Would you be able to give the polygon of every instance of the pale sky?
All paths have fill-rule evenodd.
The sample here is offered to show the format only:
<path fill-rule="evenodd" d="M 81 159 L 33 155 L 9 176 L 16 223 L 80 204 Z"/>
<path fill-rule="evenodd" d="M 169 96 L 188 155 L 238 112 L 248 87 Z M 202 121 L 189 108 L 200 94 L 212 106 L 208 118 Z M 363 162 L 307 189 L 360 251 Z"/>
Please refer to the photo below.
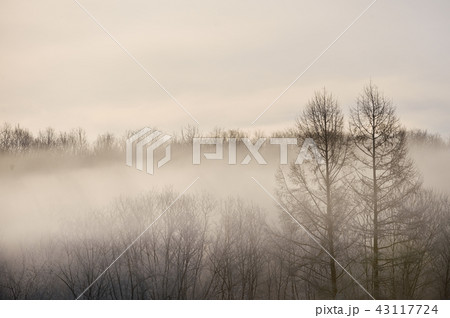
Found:
<path fill-rule="evenodd" d="M 372 1 L 241 1 L 114 1 L 80 0 L 83 6 L 178 100 L 199 120 L 201 130 L 206 131 L 216 126 L 227 128 L 249 128 L 269 130 L 292 126 L 295 118 L 315 91 L 325 87 L 336 95 L 345 110 L 352 105 L 362 88 L 370 79 L 393 100 L 403 124 L 410 128 L 420 128 L 450 136 L 450 18 L 450 3 L 445 0 L 420 1 L 404 0 L 379 0 L 251 127 L 253 121 L 325 48 L 331 44 Z M 0 5 L 0 122 L 19 123 L 35 132 L 50 125 L 60 131 L 83 126 L 91 137 L 106 131 L 118 133 L 147 126 L 170 132 L 195 122 L 146 74 L 71 0 L 1 0 Z"/>

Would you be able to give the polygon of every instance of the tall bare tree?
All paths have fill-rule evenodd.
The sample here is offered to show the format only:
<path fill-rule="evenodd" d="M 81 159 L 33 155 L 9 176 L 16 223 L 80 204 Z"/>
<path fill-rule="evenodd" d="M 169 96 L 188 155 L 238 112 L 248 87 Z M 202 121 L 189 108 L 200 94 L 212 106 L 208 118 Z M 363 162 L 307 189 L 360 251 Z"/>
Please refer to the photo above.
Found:
<path fill-rule="evenodd" d="M 413 166 L 407 155 L 405 132 L 398 121 L 392 101 L 388 99 L 380 92 L 376 86 L 371 83 L 363 88 L 363 91 L 357 100 L 356 106 L 351 109 L 350 129 L 356 148 L 355 155 L 358 164 L 355 170 L 359 182 L 355 185 L 354 189 L 360 200 L 363 215 L 367 221 L 365 236 L 368 241 L 363 243 L 369 246 L 371 253 L 371 274 L 370 283 L 374 298 L 384 297 L 380 291 L 380 284 L 382 280 L 380 274 L 382 267 L 386 265 L 381 255 L 384 250 L 389 248 L 388 243 L 389 232 L 388 230 L 394 219 L 395 208 L 415 189 L 418 184 Z"/>
<path fill-rule="evenodd" d="M 314 98 L 310 100 L 302 114 L 297 120 L 297 126 L 299 134 L 302 138 L 312 138 L 315 143 L 324 163 L 310 162 L 302 165 L 292 164 L 288 180 L 281 176 L 281 190 L 283 200 L 294 210 L 305 226 L 322 244 L 329 252 L 328 260 L 326 261 L 329 272 L 321 275 L 329 276 L 329 297 L 336 299 L 338 292 L 338 280 L 339 274 L 335 260 L 339 251 L 338 242 L 341 237 L 342 226 L 350 212 L 342 203 L 346 193 L 344 178 L 349 150 L 347 138 L 344 132 L 344 117 L 342 111 L 333 95 L 325 90 L 316 93 Z M 323 255 L 323 251 L 314 248 L 310 252 Z"/>

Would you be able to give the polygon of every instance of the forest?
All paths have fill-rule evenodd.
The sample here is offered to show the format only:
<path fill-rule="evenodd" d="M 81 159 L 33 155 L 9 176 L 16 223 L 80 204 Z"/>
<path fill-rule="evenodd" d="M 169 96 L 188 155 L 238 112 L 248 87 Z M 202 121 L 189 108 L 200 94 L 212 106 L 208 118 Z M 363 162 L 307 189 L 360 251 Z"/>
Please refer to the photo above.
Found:
<path fill-rule="evenodd" d="M 34 134 L 18 124 L 3 123 L 0 130 L 0 299 L 450 299 L 450 187 L 447 182 L 434 183 L 427 173 L 432 170 L 442 175 L 448 168 L 445 164 L 450 156 L 450 141 L 436 134 L 404 127 L 397 114 L 394 102 L 372 83 L 368 83 L 350 107 L 342 107 L 334 94 L 325 89 L 319 90 L 301 110 L 291 127 L 270 134 L 218 128 L 203 134 L 193 125 L 174 135 L 172 143 L 188 158 L 192 138 L 198 135 L 228 139 L 281 137 L 312 138 L 324 162 L 320 164 L 312 160 L 299 165 L 293 162 L 264 172 L 272 182 L 268 188 L 273 194 L 273 201 L 263 191 L 258 194 L 269 202 L 243 193 L 224 196 L 207 189 L 182 194 L 173 187 L 177 176 L 165 178 L 160 187 L 143 187 L 139 193 L 111 193 L 99 204 L 84 203 L 77 195 L 95 178 L 104 178 L 100 183 L 113 187 L 120 179 L 108 179 L 110 174 L 135 174 L 146 180 L 154 177 L 125 166 L 125 141 L 134 131 L 129 131 L 120 136 L 105 132 L 90 142 L 82 127 L 61 133 L 49 127 Z M 68 189 L 58 183 L 67 169 L 73 172 L 74 178 L 88 178 Z M 219 180 L 227 174 L 223 166 L 196 169 L 209 169 L 205 174 L 215 174 Z M 15 224 L 27 224 L 21 235 L 25 239 L 15 241 L 15 229 L 9 222 L 16 219 Z M 48 194 L 48 198 L 32 192 L 28 185 L 32 182 Z M 52 224 L 38 221 L 46 210 L 51 211 Z M 429 160 L 440 157 L 443 166 L 429 166 Z M 109 174 L 96 173 L 106 166 Z M 240 169 L 256 170 L 255 164 Z M 58 193 L 67 193 L 68 198 L 58 197 Z M 176 159 L 166 171 L 176 165 Z M 35 233 L 33 227 L 43 228 Z M 36 215 L 30 219 L 31 209 Z M 104 193 L 112 192 L 105 186 Z"/>

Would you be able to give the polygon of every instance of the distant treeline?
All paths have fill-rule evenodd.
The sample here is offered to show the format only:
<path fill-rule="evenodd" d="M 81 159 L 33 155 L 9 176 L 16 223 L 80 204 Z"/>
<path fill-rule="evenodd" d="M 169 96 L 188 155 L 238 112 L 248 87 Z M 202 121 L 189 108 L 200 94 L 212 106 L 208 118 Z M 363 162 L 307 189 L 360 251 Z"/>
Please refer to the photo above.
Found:
<path fill-rule="evenodd" d="M 16 154 L 27 153 L 35 151 L 54 151 L 67 153 L 81 156 L 94 153 L 101 153 L 117 151 L 121 148 L 121 141 L 112 134 L 106 133 L 98 136 L 94 143 L 90 144 L 87 139 L 85 130 L 81 128 L 74 129 L 68 132 L 58 132 L 50 127 L 44 130 L 39 131 L 35 137 L 27 128 L 24 128 L 19 125 L 13 126 L 6 122 L 1 128 L 0 133 L 0 153 Z"/>
<path fill-rule="evenodd" d="M 41 130 L 35 135 L 28 129 L 17 124 L 4 123 L 0 128 L 0 154 L 21 154 L 39 151 L 52 151 L 81 156 L 124 152 L 125 140 L 135 132 L 129 131 L 122 135 L 118 136 L 108 132 L 98 135 L 96 139 L 92 142 L 88 140 L 86 132 L 83 128 L 78 128 L 67 131 L 57 131 L 51 127 Z M 224 138 L 225 141 L 231 138 L 241 139 L 247 137 L 254 140 L 261 137 L 302 137 L 296 129 L 290 128 L 274 132 L 268 136 L 261 131 L 257 131 L 251 134 L 239 129 L 230 129 L 216 128 L 209 132 L 205 133 L 201 133 L 197 127 L 188 125 L 178 133 L 173 134 L 172 142 L 180 144 L 191 144 L 193 137 L 211 137 Z M 411 143 L 436 147 L 450 147 L 450 140 L 446 141 L 439 134 L 432 134 L 424 130 L 415 129 L 407 131 L 407 135 L 408 139 Z"/>

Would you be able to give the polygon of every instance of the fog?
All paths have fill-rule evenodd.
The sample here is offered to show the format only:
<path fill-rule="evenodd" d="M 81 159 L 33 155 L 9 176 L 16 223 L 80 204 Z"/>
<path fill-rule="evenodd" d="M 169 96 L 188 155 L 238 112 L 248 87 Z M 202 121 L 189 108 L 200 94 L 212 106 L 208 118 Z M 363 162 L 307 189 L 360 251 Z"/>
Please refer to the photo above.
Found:
<path fill-rule="evenodd" d="M 275 174 L 280 167 L 278 148 L 263 152 L 268 165 L 256 165 L 253 160 L 249 165 L 228 165 L 226 151 L 223 160 L 208 160 L 203 157 L 201 165 L 192 165 L 192 146 L 187 146 L 180 149 L 174 149 L 176 158 L 151 175 L 125 165 L 125 152 L 112 159 L 91 162 L 67 156 L 58 158 L 51 154 L 43 153 L 34 158 L 30 157 L 4 156 L 0 157 L 1 176 L 0 181 L 0 222 L 2 241 L 14 246 L 18 244 L 34 242 L 41 237 L 57 236 L 61 223 L 68 217 L 75 215 L 89 215 L 89 211 L 107 206 L 116 199 L 123 197 L 136 197 L 152 190 L 160 190 L 169 187 L 180 193 L 197 177 L 201 177 L 189 191 L 196 193 L 209 192 L 221 199 L 232 196 L 239 196 L 270 211 L 271 215 L 276 216 L 280 213 L 274 202 L 250 177 L 254 177 L 263 184 L 273 194 L 276 186 Z M 422 177 L 425 187 L 450 194 L 450 169 L 446 168 L 450 160 L 449 147 L 424 144 L 410 144 L 410 155 Z M 241 146 L 239 153 L 242 158 L 250 152 Z"/>
<path fill-rule="evenodd" d="M 288 165 L 280 165 L 280 146 L 266 143 L 258 150 L 268 164 L 258 164 L 252 155 L 249 165 L 242 161 L 251 152 L 238 140 L 237 164 L 228 164 L 228 137 L 225 137 L 223 160 L 207 160 L 203 154 L 216 151 L 213 145 L 201 146 L 201 164 L 193 164 L 193 143 L 174 139 L 171 161 L 150 174 L 125 164 L 125 139 L 105 135 L 85 148 L 60 148 L 57 141 L 50 147 L 39 146 L 39 138 L 31 149 L 16 147 L 22 142 L 13 143 L 15 151 L 4 151 L 0 156 L 0 234 L 2 280 L 0 284 L 2 299 L 62 299 L 82 297 L 88 299 L 307 299 L 351 298 L 364 299 L 372 295 L 362 289 L 346 274 L 337 279 L 342 289 L 328 289 L 326 269 L 327 258 L 310 235 L 322 242 L 321 232 L 316 232 L 310 218 L 303 219 L 302 211 L 310 211 L 310 199 L 303 200 L 307 192 L 300 193 L 294 179 L 282 180 L 302 176 L 293 165 L 304 139 L 298 135 L 298 145 L 288 146 Z M 447 298 L 448 286 L 439 287 L 440 272 L 429 271 L 435 266 L 447 268 L 450 258 L 442 258 L 441 249 L 448 244 L 440 238 L 439 226 L 447 226 L 450 171 L 445 168 L 450 158 L 449 144 L 439 136 L 420 131 L 409 131 L 406 155 L 412 160 L 419 187 L 397 204 L 395 218 L 409 220 L 396 235 L 404 235 L 431 260 L 430 267 L 413 267 L 405 273 L 417 273 L 422 290 L 409 286 L 409 279 L 394 284 L 406 284 L 401 294 L 384 282 L 382 290 L 385 298 Z M 370 255 L 358 251 L 364 228 L 360 227 L 367 211 L 350 192 L 354 179 L 334 205 L 341 215 L 336 215 L 337 222 L 347 222 L 348 229 L 336 234 L 335 252 L 348 263 L 354 274 L 370 288 L 370 278 L 365 278 L 366 270 L 361 266 Z M 310 172 L 298 180 L 321 178 L 311 159 L 304 166 Z M 123 250 L 125 254 L 111 267 L 110 274 L 100 275 Z M 409 246 L 396 243 L 398 252 L 410 256 Z M 303 224 L 304 228 L 297 227 L 287 215 L 287 211 Z M 310 273 L 317 265 L 325 272 L 317 277 Z M 432 241 L 425 240 L 420 233 L 436 235 Z M 313 191 L 315 181 L 301 191 Z M 159 150 L 154 156 L 161 159 L 163 152 Z M 390 233 L 382 238 L 388 242 L 392 237 Z M 357 158 L 351 157 L 350 169 Z M 346 215 L 355 209 L 362 212 Z M 148 282 L 147 274 L 155 278 Z M 288 291 L 291 283 L 296 289 Z M 312 278 L 302 276 L 309 272 Z M 295 201 L 288 200 L 294 194 Z M 185 271 L 187 276 L 178 276 Z M 154 255 L 153 260 L 145 258 Z"/>
<path fill-rule="evenodd" d="M 90 161 L 66 156 L 59 157 L 49 153 L 41 153 L 34 157 L 0 156 L 0 193 L 0 205 L 1 209 L 0 222 L 2 241 L 8 245 L 29 244 L 42 237 L 57 236 L 62 222 L 69 217 L 75 215 L 89 215 L 89 211 L 105 207 L 113 201 L 122 197 L 137 197 L 151 190 L 159 190 L 170 188 L 178 192 L 182 191 L 197 177 L 201 177 L 189 191 L 196 193 L 209 192 L 221 199 L 234 196 L 239 196 L 270 211 L 270 215 L 277 216 L 280 212 L 273 201 L 250 177 L 254 177 L 263 184 L 273 194 L 276 186 L 275 175 L 278 169 L 286 167 L 279 164 L 279 149 L 275 147 L 263 152 L 268 165 L 258 165 L 253 158 L 249 165 L 229 165 L 226 149 L 223 160 L 208 160 L 203 157 L 201 165 L 193 165 L 192 160 L 192 145 L 173 149 L 175 158 L 153 175 L 125 165 L 125 150 L 112 158 Z M 422 143 L 412 143 L 409 148 L 410 155 L 421 175 L 424 185 L 428 188 L 450 194 L 450 169 L 445 168 L 450 161 L 450 152 L 448 147 Z M 244 147 L 240 147 L 238 154 L 241 160 L 250 152 Z M 214 151 L 202 149 L 202 153 Z"/>
<path fill-rule="evenodd" d="M 159 191 L 168 188 L 181 193 L 196 177 L 200 178 L 188 192 L 193 193 L 209 192 L 219 199 L 237 196 L 271 210 L 273 214 L 280 213 L 272 208 L 273 202 L 250 177 L 258 178 L 271 192 L 275 185 L 275 173 L 278 167 L 278 153 L 272 153 L 268 165 L 261 166 L 251 163 L 245 166 L 239 165 L 228 165 L 226 153 L 224 160 L 210 162 L 203 158 L 202 164 L 197 166 L 192 164 L 192 149 L 183 146 L 184 154 L 174 153 L 177 157 L 152 175 L 125 165 L 125 152 L 115 158 L 107 160 L 101 159 L 97 162 L 85 162 L 79 159 L 66 156 L 58 158 L 51 154 L 39 154 L 37 158 L 1 157 L 1 163 L 0 196 L 1 215 L 0 224 L 3 242 L 12 245 L 31 243 L 42 237 L 46 238 L 59 235 L 60 224 L 74 215 L 85 215 L 88 219 L 90 211 L 108 206 L 113 201 L 120 198 L 137 197 L 151 190 Z M 243 157 L 249 153 L 241 148 Z"/>

